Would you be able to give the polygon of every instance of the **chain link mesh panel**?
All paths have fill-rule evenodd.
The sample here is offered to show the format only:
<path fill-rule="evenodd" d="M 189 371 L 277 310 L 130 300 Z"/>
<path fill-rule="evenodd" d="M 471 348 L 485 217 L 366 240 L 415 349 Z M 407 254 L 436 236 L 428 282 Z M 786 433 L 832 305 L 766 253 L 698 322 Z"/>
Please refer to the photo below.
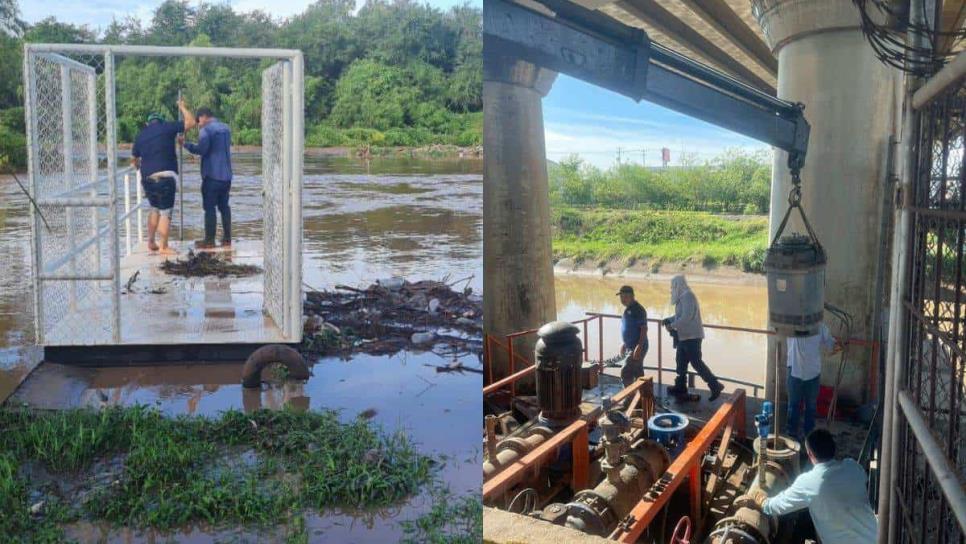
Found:
<path fill-rule="evenodd" d="M 104 140 L 103 57 L 95 54 L 83 59 L 72 59 L 62 55 L 33 53 L 28 56 L 27 72 L 30 88 L 28 112 L 32 153 L 30 166 L 31 192 L 37 204 L 34 244 L 37 282 L 38 339 L 45 344 L 94 344 L 111 342 L 114 334 L 112 298 L 113 281 L 78 278 L 103 275 L 111 274 L 112 245 L 103 240 L 102 232 L 108 230 L 110 206 L 106 202 L 94 203 L 91 199 L 111 195 L 106 169 L 100 157 L 106 152 Z M 69 198 L 88 202 L 65 206 L 63 200 Z M 44 279 L 66 277 L 71 279 Z"/>
<path fill-rule="evenodd" d="M 264 309 L 280 328 L 284 327 L 286 304 L 284 270 L 286 240 L 284 207 L 287 182 L 285 168 L 285 86 L 285 63 L 280 62 L 263 71 L 262 88 L 262 160 L 264 203 L 264 224 L 263 228 L 264 254 Z"/>

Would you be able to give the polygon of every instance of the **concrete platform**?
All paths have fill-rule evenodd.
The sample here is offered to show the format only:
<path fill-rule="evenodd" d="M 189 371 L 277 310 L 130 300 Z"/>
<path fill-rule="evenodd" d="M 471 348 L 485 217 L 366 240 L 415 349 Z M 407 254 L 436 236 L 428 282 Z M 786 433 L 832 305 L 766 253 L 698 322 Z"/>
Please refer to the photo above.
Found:
<path fill-rule="evenodd" d="M 121 328 L 120 342 L 105 345 L 86 333 L 89 324 L 107 322 L 111 315 L 111 294 L 109 282 L 100 282 L 99 290 L 82 305 L 73 310 L 50 331 L 45 339 L 46 355 L 75 351 L 66 347 L 85 347 L 100 343 L 99 348 L 159 346 L 182 347 L 195 345 L 226 346 L 238 344 L 255 345 L 286 342 L 281 329 L 263 311 L 263 273 L 247 277 L 184 277 L 167 274 L 159 268 L 166 259 L 185 258 L 192 243 L 173 242 L 172 246 L 179 254 L 175 256 L 164 256 L 148 251 L 145 244 L 138 245 L 131 254 L 121 259 L 121 295 L 120 300 Z M 217 255 L 238 264 L 263 265 L 262 241 L 238 241 L 231 250 L 218 250 Z M 124 286 L 137 274 L 129 290 Z"/>
<path fill-rule="evenodd" d="M 488 544 L 560 544 L 564 543 L 573 544 L 613 544 L 614 541 L 528 517 L 489 507 L 484 507 L 483 518 L 483 543 Z"/>

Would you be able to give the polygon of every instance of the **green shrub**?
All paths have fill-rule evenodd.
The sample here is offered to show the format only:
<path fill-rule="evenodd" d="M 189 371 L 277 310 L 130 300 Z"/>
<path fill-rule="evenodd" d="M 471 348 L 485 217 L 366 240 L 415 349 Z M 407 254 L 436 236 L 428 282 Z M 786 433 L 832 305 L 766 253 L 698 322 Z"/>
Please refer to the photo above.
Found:
<path fill-rule="evenodd" d="M 763 262 L 767 252 L 767 248 L 763 246 L 751 250 L 742 256 L 741 263 L 742 270 L 746 272 L 759 273 L 764 273 Z"/>
<path fill-rule="evenodd" d="M 378 130 L 370 128 L 349 128 L 342 131 L 349 143 L 354 144 L 384 145 L 385 139 L 385 134 Z"/>
<path fill-rule="evenodd" d="M 242 145 L 261 145 L 261 132 L 259 129 L 251 128 L 246 128 L 233 131 L 232 136 L 233 144 Z"/>
<path fill-rule="evenodd" d="M 2 110 L 0 110 L 0 127 L 5 127 L 16 133 L 25 134 L 25 111 L 23 107 L 15 107 Z"/>
<path fill-rule="evenodd" d="M 0 163 L 7 163 L 0 166 L 12 168 L 21 171 L 27 167 L 27 158 L 26 139 L 24 135 L 19 133 L 14 132 L 5 127 L 0 127 Z"/>
<path fill-rule="evenodd" d="M 340 129 L 325 125 L 319 125 L 311 129 L 306 139 L 306 145 L 313 147 L 334 147 L 346 144 L 346 140 Z"/>

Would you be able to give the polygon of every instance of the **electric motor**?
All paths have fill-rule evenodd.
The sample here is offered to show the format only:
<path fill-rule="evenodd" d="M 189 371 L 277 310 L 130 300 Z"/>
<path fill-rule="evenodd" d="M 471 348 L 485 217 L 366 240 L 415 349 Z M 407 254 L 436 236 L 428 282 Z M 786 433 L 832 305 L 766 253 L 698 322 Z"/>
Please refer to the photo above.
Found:
<path fill-rule="evenodd" d="M 553 427 L 564 426 L 574 421 L 580 414 L 580 405 L 582 397 L 581 367 L 583 352 L 583 346 L 577 335 L 579 328 L 562 320 L 543 325 L 537 332 L 539 339 L 535 346 L 536 386 L 537 400 L 541 411 L 540 416 L 541 421 Z"/>
<path fill-rule="evenodd" d="M 798 234 L 792 234 L 783 237 L 769 248 L 764 263 L 767 278 L 769 311 L 770 322 L 780 336 L 811 336 L 818 333 L 824 314 L 824 301 L 825 271 L 827 259 L 823 248 L 809 237 Z"/>

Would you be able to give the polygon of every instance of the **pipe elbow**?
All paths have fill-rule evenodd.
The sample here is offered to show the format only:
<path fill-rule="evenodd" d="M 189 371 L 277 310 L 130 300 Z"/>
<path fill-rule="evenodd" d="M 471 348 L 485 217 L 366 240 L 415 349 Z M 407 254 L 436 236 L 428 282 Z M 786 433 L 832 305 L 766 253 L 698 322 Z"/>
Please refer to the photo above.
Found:
<path fill-rule="evenodd" d="M 310 377 L 310 373 L 303 357 L 298 351 L 288 346 L 276 344 L 271 344 L 259 348 L 249 356 L 244 365 L 242 372 L 242 386 L 249 388 L 259 387 L 262 381 L 261 374 L 263 369 L 270 364 L 277 363 L 284 365 L 288 372 L 289 377 L 296 380 L 305 380 Z"/>

